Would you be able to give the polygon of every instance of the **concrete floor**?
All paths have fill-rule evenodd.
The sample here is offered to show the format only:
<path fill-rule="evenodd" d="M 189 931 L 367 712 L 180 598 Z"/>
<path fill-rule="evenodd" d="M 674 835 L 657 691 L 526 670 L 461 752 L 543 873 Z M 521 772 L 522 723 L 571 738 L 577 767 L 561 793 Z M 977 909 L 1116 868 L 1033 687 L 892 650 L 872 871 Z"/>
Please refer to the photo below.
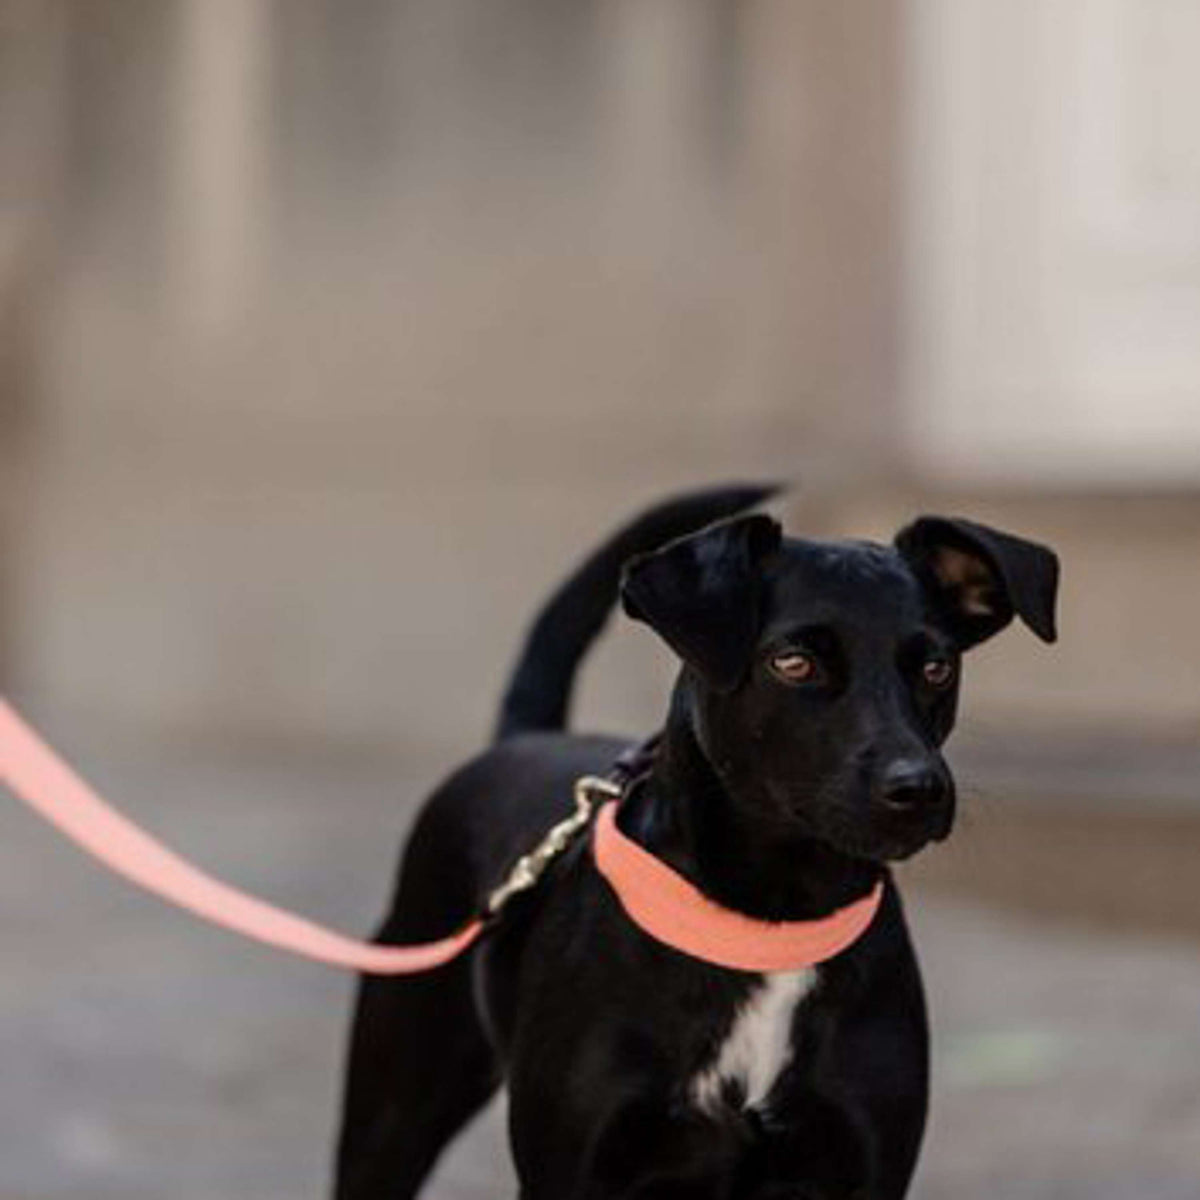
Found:
<path fill-rule="evenodd" d="M 323 1195 L 351 982 L 338 974 L 249 946 L 140 897 L 94 868 L 9 801 L 0 805 L 0 1062 L 0 1200 L 315 1200 Z M 1200 942 L 1132 931 L 1108 932 L 970 899 L 962 875 L 953 871 L 909 890 L 936 1026 L 936 1091 L 917 1197 L 926 1200 L 1194 1200 L 1200 1193 Z M 404 774 L 390 765 L 303 760 L 294 753 L 217 764 L 206 754 L 162 756 L 157 762 L 81 739 L 69 743 L 71 755 L 130 811 L 144 814 L 167 840 L 237 883 L 347 930 L 368 930 L 388 888 L 395 847 L 414 800 L 439 770 L 432 761 Z M 514 1194 L 498 1111 L 492 1111 L 450 1154 L 428 1194 L 441 1200 L 489 1200 Z M 980 833 L 966 826 L 963 843 L 933 853 L 987 857 Z"/>

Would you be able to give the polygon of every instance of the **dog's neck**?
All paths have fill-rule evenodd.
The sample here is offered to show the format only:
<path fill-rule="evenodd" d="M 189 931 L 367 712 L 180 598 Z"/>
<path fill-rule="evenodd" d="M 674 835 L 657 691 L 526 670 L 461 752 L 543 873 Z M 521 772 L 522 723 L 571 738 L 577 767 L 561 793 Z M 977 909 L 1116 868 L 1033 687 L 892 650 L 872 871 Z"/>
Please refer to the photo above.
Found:
<path fill-rule="evenodd" d="M 624 831 L 695 884 L 708 898 L 739 913 L 766 920 L 804 920 L 822 917 L 868 894 L 881 876 L 881 867 L 865 860 L 850 857 L 809 836 L 768 827 L 752 818 L 729 792 L 698 745 L 682 705 L 674 703 L 651 772 L 622 806 L 620 824 Z"/>

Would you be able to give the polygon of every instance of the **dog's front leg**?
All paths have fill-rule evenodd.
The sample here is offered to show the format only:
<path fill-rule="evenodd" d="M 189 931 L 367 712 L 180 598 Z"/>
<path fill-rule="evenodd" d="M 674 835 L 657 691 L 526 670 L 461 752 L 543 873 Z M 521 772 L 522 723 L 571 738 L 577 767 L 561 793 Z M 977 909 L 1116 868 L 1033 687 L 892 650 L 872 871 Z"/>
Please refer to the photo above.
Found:
<path fill-rule="evenodd" d="M 864 1119 L 845 1104 L 827 1098 L 813 1091 L 790 1096 L 784 1116 L 762 1118 L 760 1136 L 744 1175 L 746 1186 L 740 1200 L 873 1200 L 871 1184 L 876 1172 L 870 1131 Z"/>
<path fill-rule="evenodd" d="M 552 1112 L 542 1106 L 535 1126 L 529 1122 L 519 1096 L 514 1093 L 511 1113 L 514 1151 L 521 1183 L 521 1200 L 741 1200 L 738 1182 L 744 1157 L 754 1140 L 747 1122 L 731 1115 L 728 1120 L 714 1120 L 674 1106 L 664 1094 L 647 1090 L 635 1095 L 625 1086 L 619 1099 L 610 1091 L 599 1111 L 568 1113 L 561 1104 Z"/>
<path fill-rule="evenodd" d="M 662 1097 L 649 1096 L 627 1104 L 607 1122 L 595 1144 L 589 1171 L 598 1197 L 626 1200 L 737 1200 L 739 1178 L 754 1136 L 748 1122 L 733 1114 L 718 1119 L 667 1103 Z"/>
<path fill-rule="evenodd" d="M 762 1193 L 749 1193 L 754 1200 L 882 1200 L 904 1200 L 914 1169 L 925 1123 L 928 1071 L 928 1034 L 920 979 L 894 892 L 888 906 L 876 928 L 868 955 L 855 963 L 830 964 L 807 1010 L 802 1058 L 772 1100 L 772 1110 L 763 1117 Z"/>

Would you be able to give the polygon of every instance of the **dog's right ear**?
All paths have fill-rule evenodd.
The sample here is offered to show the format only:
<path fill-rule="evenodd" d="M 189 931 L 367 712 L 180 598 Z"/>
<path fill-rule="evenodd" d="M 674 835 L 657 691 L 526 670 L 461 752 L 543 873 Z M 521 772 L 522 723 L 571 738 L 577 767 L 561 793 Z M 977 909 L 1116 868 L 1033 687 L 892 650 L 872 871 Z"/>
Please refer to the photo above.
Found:
<path fill-rule="evenodd" d="M 653 553 L 637 556 L 626 565 L 621 591 L 624 610 L 631 617 L 650 625 L 689 666 L 718 691 L 730 691 L 744 675 L 760 628 L 763 586 L 762 562 L 780 546 L 782 532 L 778 522 L 760 513 L 720 523 L 676 541 Z"/>

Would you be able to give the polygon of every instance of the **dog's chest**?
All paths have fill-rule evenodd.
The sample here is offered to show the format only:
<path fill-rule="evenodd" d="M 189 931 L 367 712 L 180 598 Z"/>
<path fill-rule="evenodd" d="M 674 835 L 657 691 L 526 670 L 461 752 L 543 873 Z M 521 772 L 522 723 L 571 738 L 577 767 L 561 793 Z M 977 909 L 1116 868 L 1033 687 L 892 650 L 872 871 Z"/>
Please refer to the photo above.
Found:
<path fill-rule="evenodd" d="M 816 970 L 810 969 L 764 975 L 740 1006 L 725 1037 L 711 1058 L 691 1079 L 688 1090 L 692 1101 L 703 1110 L 712 1112 L 727 1105 L 735 1098 L 742 1108 L 754 1107 L 763 1101 L 791 1057 L 791 1032 L 795 1010 L 816 983 Z"/>

